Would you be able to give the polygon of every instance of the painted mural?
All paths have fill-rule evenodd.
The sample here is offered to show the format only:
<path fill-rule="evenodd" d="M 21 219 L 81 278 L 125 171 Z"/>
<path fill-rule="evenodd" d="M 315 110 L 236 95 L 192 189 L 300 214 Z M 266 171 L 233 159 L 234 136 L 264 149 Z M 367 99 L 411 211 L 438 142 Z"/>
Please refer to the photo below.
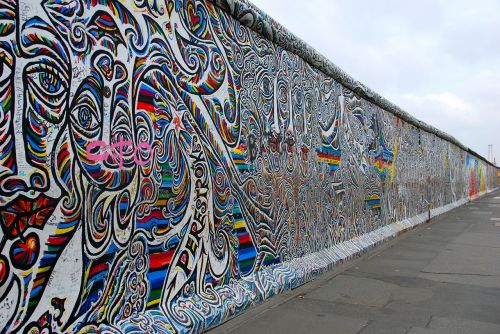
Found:
<path fill-rule="evenodd" d="M 468 182 L 468 195 L 473 198 L 478 196 L 482 190 L 484 193 L 486 187 L 484 165 L 482 164 L 476 159 L 472 156 L 468 155 L 466 164 L 467 166 L 467 171 L 469 179 Z"/>
<path fill-rule="evenodd" d="M 283 290 L 303 283 L 318 273 L 311 263 L 295 261 L 407 219 L 494 188 L 494 169 L 460 147 L 418 127 L 370 102 L 307 62 L 241 24 L 219 5 L 199 0 L 0 0 L 0 333 L 177 333 L 202 331 Z"/>

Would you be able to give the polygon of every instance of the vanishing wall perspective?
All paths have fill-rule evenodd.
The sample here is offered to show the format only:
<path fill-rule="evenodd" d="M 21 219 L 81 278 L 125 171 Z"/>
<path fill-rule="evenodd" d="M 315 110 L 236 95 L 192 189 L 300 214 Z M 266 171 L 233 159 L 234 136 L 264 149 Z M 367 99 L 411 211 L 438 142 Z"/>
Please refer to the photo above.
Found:
<path fill-rule="evenodd" d="M 301 284 L 320 272 L 309 262 L 293 261 L 419 214 L 478 195 L 496 187 L 496 169 L 474 154 L 377 106 L 297 56 L 251 30 L 222 9 L 239 1 L 164 0 L 0 0 L 0 333 L 150 333 L 197 332 L 216 325 L 271 295 Z"/>

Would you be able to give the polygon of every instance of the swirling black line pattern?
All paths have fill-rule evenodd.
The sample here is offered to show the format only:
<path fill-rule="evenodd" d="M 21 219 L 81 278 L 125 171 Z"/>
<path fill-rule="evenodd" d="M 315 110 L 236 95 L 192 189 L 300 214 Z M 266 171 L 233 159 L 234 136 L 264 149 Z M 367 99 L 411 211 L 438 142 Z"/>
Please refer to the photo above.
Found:
<path fill-rule="evenodd" d="M 170 333 L 199 332 L 216 325 L 256 303 L 309 280 L 334 264 L 396 233 L 405 226 L 418 223 L 430 207 L 445 210 L 495 188 L 496 169 L 452 139 L 420 123 L 346 75 L 246 1 L 163 0 L 59 0 L 31 1 L 0 0 L 0 333 Z"/>

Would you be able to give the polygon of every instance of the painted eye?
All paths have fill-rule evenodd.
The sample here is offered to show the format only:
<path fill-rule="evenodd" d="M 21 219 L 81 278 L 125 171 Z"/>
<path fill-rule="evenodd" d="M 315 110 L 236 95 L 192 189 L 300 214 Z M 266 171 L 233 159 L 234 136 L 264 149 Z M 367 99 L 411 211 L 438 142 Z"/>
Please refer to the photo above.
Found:
<path fill-rule="evenodd" d="M 38 80 L 40 84 L 40 86 L 44 88 L 46 92 L 53 93 L 51 94 L 56 93 L 60 90 L 62 85 L 60 80 L 58 80 L 54 74 L 50 72 L 41 72 L 40 71 Z"/>
<path fill-rule="evenodd" d="M 78 112 L 78 120 L 81 127 L 87 130 L 91 129 L 94 119 L 94 118 L 91 112 L 87 106 L 83 106 Z"/>
<path fill-rule="evenodd" d="M 73 124 L 77 126 L 83 133 L 89 134 L 97 129 L 99 125 L 99 121 L 94 112 L 92 107 L 92 103 L 82 102 L 74 109 L 72 117 L 73 119 Z"/>
<path fill-rule="evenodd" d="M 272 86 L 269 78 L 268 77 L 264 77 L 261 82 L 261 91 L 264 96 L 264 97 L 268 98 L 271 96 L 272 92 Z"/>
<path fill-rule="evenodd" d="M 71 109 L 70 124 L 74 131 L 75 136 L 82 138 L 93 139 L 98 137 L 101 127 L 102 118 L 101 113 L 102 109 L 102 85 L 97 81 L 95 77 L 92 76 L 85 79 L 77 90 L 74 97 Z"/>
<path fill-rule="evenodd" d="M 46 59 L 45 62 L 36 63 L 26 66 L 24 73 L 24 79 L 27 84 L 27 97 L 31 104 L 32 108 L 46 119 L 52 122 L 56 122 L 60 121 L 68 101 L 69 91 L 68 86 L 68 82 L 56 64 L 49 63 Z"/>
<path fill-rule="evenodd" d="M 57 99 L 61 96 L 66 94 L 67 83 L 62 77 L 61 73 L 53 66 L 46 64 L 41 63 L 29 66 L 26 70 L 26 77 L 30 86 L 35 90 L 33 91 L 42 97 Z"/>

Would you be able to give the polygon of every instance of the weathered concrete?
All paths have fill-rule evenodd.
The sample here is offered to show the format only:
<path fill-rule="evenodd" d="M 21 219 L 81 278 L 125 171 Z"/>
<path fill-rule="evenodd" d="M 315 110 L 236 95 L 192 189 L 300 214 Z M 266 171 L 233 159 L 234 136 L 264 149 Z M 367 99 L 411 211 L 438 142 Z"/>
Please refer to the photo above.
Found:
<path fill-rule="evenodd" d="M 500 192 L 496 192 L 437 218 L 429 224 L 425 224 L 367 255 L 322 276 L 314 281 L 255 308 L 241 316 L 215 329 L 211 333 L 386 333 L 433 334 L 438 333 L 500 333 L 500 227 L 496 226 L 495 218 L 500 218 Z"/>

